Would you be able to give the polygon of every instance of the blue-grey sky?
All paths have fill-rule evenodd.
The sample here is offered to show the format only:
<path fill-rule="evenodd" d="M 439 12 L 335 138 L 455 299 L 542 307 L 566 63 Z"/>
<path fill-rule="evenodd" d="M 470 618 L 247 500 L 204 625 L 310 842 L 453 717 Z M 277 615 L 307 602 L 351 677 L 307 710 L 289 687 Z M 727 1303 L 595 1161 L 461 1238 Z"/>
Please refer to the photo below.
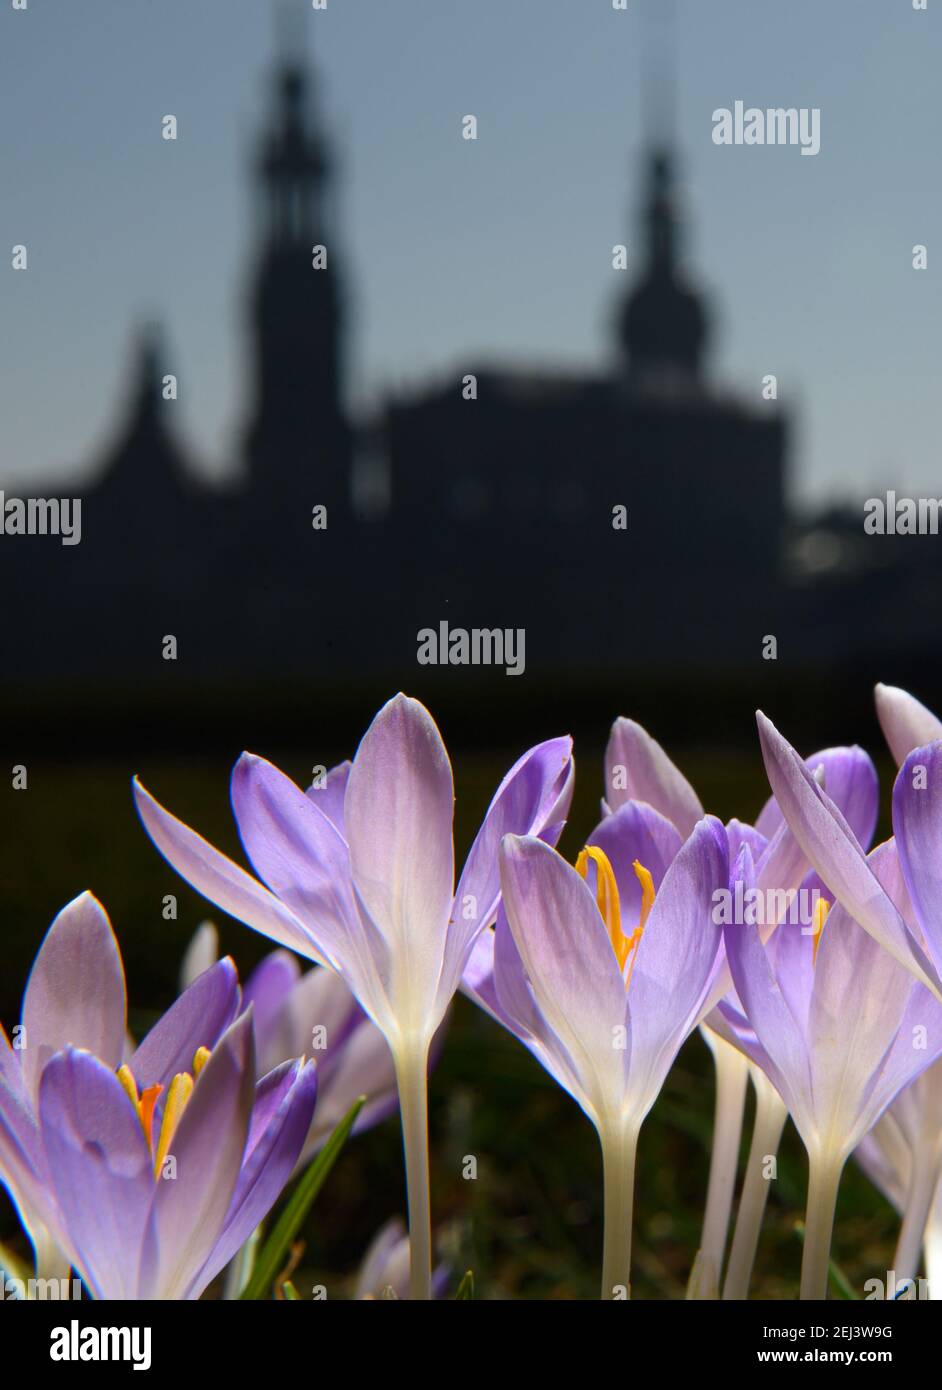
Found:
<path fill-rule="evenodd" d="M 940 290 L 942 0 L 919 12 L 907 0 L 676 0 L 677 134 L 683 165 L 691 271 L 707 289 L 718 316 L 711 375 L 758 402 L 761 375 L 773 371 L 796 419 L 792 456 L 796 497 L 866 492 L 881 484 L 938 492 Z M 644 0 L 615 12 L 611 0 L 329 0 L 324 12 L 295 0 L 318 76 L 317 99 L 339 163 L 338 221 L 351 306 L 351 399 L 358 403 L 486 359 L 600 371 L 612 361 L 611 313 L 629 278 L 611 269 L 611 245 L 624 240 L 638 263 L 643 129 L 641 87 Z M 0 0 L 0 481 L 82 476 L 108 439 L 127 384 L 133 326 L 156 317 L 164 326 L 181 386 L 178 429 L 206 470 L 226 469 L 246 406 L 241 292 L 251 265 L 253 207 L 246 162 L 267 106 L 275 29 L 268 0 L 31 0 L 23 12 Z M 812 159 L 791 148 L 714 146 L 711 113 L 740 99 L 748 105 L 820 107 L 822 151 Z M 480 124 L 476 143 L 460 139 L 460 119 L 472 112 Z M 10 269 L 10 247 L 28 245 L 28 272 Z M 929 246 L 928 270 L 912 270 L 913 244 Z M 160 138 L 164 113 L 179 120 L 176 143 Z"/>

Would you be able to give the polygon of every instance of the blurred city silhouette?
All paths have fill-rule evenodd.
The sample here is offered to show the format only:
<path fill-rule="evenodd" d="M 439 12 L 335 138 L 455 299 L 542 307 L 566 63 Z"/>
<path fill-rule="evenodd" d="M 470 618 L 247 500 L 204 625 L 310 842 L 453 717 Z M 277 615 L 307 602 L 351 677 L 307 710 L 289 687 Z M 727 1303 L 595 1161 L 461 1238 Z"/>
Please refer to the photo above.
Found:
<path fill-rule="evenodd" d="M 925 637 L 941 597 L 936 536 L 865 536 L 862 514 L 834 509 L 813 517 L 788 514 L 789 425 L 775 399 L 737 400 L 711 387 L 711 311 L 686 269 L 673 142 L 655 131 L 640 176 L 640 268 L 614 300 L 610 369 L 593 377 L 510 371 L 479 360 L 455 376 L 390 399 L 366 420 L 345 411 L 345 287 L 356 275 L 331 227 L 333 165 L 327 120 L 308 66 L 283 55 L 273 75 L 269 119 L 250 171 L 259 213 L 255 265 L 246 299 L 253 368 L 240 452 L 225 488 L 201 480 L 172 424 L 174 387 L 158 324 L 138 331 L 122 418 L 83 498 L 81 544 L 65 547 L 55 536 L 20 536 L 0 544 L 0 572 L 6 597 L 6 673 L 28 692 L 59 682 L 162 689 L 170 701 L 166 639 L 175 638 L 176 672 L 229 690 L 304 681 L 342 693 L 358 682 L 416 685 L 418 633 L 423 629 L 524 629 L 527 674 L 545 704 L 556 681 L 584 690 L 644 671 L 672 679 L 722 672 L 724 680 L 778 661 L 818 683 L 827 671 L 937 686 L 936 663 Z M 467 669 L 461 682 L 499 681 L 507 690 L 503 669 Z M 75 493 L 52 478 L 32 494 L 51 498 Z"/>

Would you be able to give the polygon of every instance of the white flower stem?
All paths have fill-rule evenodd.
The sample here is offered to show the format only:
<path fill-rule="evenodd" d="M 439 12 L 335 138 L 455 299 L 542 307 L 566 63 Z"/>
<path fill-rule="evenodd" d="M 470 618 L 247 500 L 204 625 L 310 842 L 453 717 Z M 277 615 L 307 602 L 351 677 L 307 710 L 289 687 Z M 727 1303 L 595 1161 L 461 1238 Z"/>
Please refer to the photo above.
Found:
<path fill-rule="evenodd" d="M 635 1171 L 638 1131 L 620 1119 L 599 1127 L 603 1165 L 604 1230 L 601 1299 L 605 1301 L 630 1298 L 630 1278 Z"/>
<path fill-rule="evenodd" d="M 62 1252 L 51 1234 L 44 1224 L 38 1222 L 31 1232 L 35 1256 L 35 1273 L 37 1279 L 48 1280 L 56 1279 L 65 1280 L 70 1276 L 71 1264 L 69 1258 Z"/>
<path fill-rule="evenodd" d="M 942 1179 L 940 1179 L 928 1221 L 924 1239 L 926 1272 L 929 1288 L 929 1299 L 937 1301 L 942 1299 Z"/>
<path fill-rule="evenodd" d="M 409 1224 L 410 1260 L 410 1301 L 428 1301 L 431 1297 L 431 1266 L 432 1256 L 428 1135 L 428 1043 L 419 1045 L 403 1046 L 395 1052 L 394 1058 L 399 1098 L 406 1172 Z"/>
<path fill-rule="evenodd" d="M 809 1176 L 800 1290 L 800 1300 L 824 1300 L 827 1295 L 830 1251 L 838 1191 L 845 1160 L 843 1155 L 824 1150 L 819 1152 L 809 1151 Z"/>
<path fill-rule="evenodd" d="M 757 1068 L 749 1067 L 756 1094 L 756 1113 L 750 1148 L 722 1295 L 723 1301 L 747 1299 L 770 1183 L 765 1171 L 767 1160 L 776 1157 L 787 1113 L 786 1107 L 772 1085 Z"/>
<path fill-rule="evenodd" d="M 919 1266 L 920 1254 L 939 1177 L 939 1158 L 934 1144 L 917 1144 L 913 1156 L 913 1164 L 907 1197 L 893 1263 L 897 1287 L 903 1282 L 915 1279 Z"/>
<path fill-rule="evenodd" d="M 738 1162 L 748 1075 L 748 1063 L 743 1054 L 705 1027 L 702 1031 L 714 1057 L 716 1085 L 713 1138 L 705 1212 L 698 1257 L 701 1269 L 708 1274 L 703 1287 L 715 1289 L 721 1274 L 727 1239 Z"/>

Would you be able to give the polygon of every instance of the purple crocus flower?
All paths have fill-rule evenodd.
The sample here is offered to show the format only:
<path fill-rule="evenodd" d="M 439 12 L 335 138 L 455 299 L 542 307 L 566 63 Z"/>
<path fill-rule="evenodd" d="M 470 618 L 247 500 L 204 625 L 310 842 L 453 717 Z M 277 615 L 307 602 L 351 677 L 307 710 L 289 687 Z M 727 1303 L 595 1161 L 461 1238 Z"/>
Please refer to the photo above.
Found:
<path fill-rule="evenodd" d="M 0 1173 L 39 1252 L 43 1240 L 54 1242 L 63 1260 L 77 1269 L 96 1298 L 196 1298 L 271 1207 L 292 1170 L 310 1123 L 315 1091 L 314 1066 L 289 1063 L 264 1079 L 256 1091 L 250 1014 L 238 1018 L 240 992 L 233 963 L 226 958 L 199 976 L 127 1057 L 125 984 L 121 957 L 104 908 L 87 892 L 65 907 L 49 928 L 31 972 L 13 1045 L 0 1033 Z"/>
<path fill-rule="evenodd" d="M 784 1101 L 809 1154 L 809 1188 L 801 1298 L 825 1297 L 828 1257 L 837 1191 L 846 1159 L 903 1087 L 942 1053 L 942 1007 L 838 904 L 826 912 L 822 901 L 815 935 L 781 925 L 766 948 L 754 928 L 735 924 L 725 929 L 727 957 L 742 1011 L 726 1000 L 718 1011 L 727 1024 L 725 1035 L 765 1071 Z M 899 893 L 901 872 L 892 843 L 874 849 L 866 862 L 868 871 L 889 893 Z M 739 864 L 747 879 L 751 874 L 750 851 L 744 847 Z"/>
<path fill-rule="evenodd" d="M 897 1285 L 913 1280 L 918 1273 L 921 1247 L 931 1245 L 928 1229 L 938 1194 L 942 1189 L 942 1061 L 936 1061 L 902 1090 L 875 1126 L 855 1150 L 854 1156 L 874 1183 L 901 1215 L 902 1223 L 892 1263 Z"/>
<path fill-rule="evenodd" d="M 602 804 L 605 815 L 634 804 L 645 823 L 637 828 L 637 857 L 646 865 L 644 836 L 656 843 L 654 861 L 669 862 L 704 811 L 694 787 L 657 741 L 637 722 L 621 717 L 613 724 L 605 755 L 605 797 Z M 742 843 L 749 843 L 756 871 L 755 886 L 762 894 L 775 895 L 780 902 L 799 891 L 830 896 L 810 865 L 773 795 L 767 800 L 754 824 L 734 819 L 727 824 L 730 864 L 735 865 Z M 860 843 L 868 848 L 876 825 L 879 793 L 876 770 L 868 754 L 857 746 L 828 747 L 811 755 L 804 764 L 809 776 L 824 785 Z M 728 972 L 719 973 L 711 1002 L 715 1004 L 729 986 Z M 774 914 L 768 913 L 762 936 L 766 939 L 777 924 Z"/>
<path fill-rule="evenodd" d="M 636 861 L 650 871 L 655 889 L 703 811 L 699 795 L 661 745 L 637 722 L 620 717 L 613 725 L 605 754 L 603 820 L 587 841 L 606 852 L 615 874 L 623 913 L 637 921 L 641 908 L 641 887 L 631 865 Z M 730 1215 L 745 1099 L 747 1065 L 740 1052 L 703 1028 L 716 1071 L 716 1118 L 701 1242 L 689 1296 L 717 1296 Z M 756 885 L 771 907 L 760 930 L 764 941 L 774 932 L 778 919 L 771 908 L 778 902 L 781 911 L 800 892 L 799 904 L 823 889 L 772 797 L 768 799 L 754 827 L 735 818 L 726 825 L 730 864 L 735 864 L 741 845 L 748 842 L 756 863 Z M 863 843 L 870 843 L 877 817 L 878 785 L 873 763 L 863 750 L 854 746 L 822 749 L 806 760 L 809 771 L 826 784 Z M 486 931 L 478 937 L 462 982 L 464 992 L 500 1019 L 494 984 L 495 933 Z M 722 951 L 702 1012 L 706 1015 L 732 986 Z"/>
<path fill-rule="evenodd" d="M 49 1179 L 39 1128 L 39 1088 L 44 1069 L 54 1054 L 70 1044 L 94 1052 L 110 1069 L 118 1069 L 126 1059 L 136 1072 L 152 1073 L 149 1081 L 162 1081 L 176 1063 L 187 1066 L 197 1048 L 212 1047 L 235 1016 L 239 1006 L 238 982 L 232 961 L 224 960 L 195 988 L 177 1001 L 136 1051 L 128 1049 L 126 1031 L 126 991 L 121 955 L 106 912 L 92 895 L 86 892 L 63 908 L 49 928 L 34 962 L 24 994 L 20 1023 L 13 1031 L 12 1044 L 0 1027 L 0 1178 L 9 1191 L 36 1251 L 37 1269 L 44 1278 L 65 1275 L 71 1261 Z"/>
<path fill-rule="evenodd" d="M 887 1127 L 892 1123 L 904 1142 L 909 1158 L 906 1174 L 905 1196 L 902 1208 L 903 1219 L 894 1257 L 893 1267 L 898 1280 L 912 1280 L 918 1272 L 920 1252 L 936 1194 L 942 1179 L 942 1062 L 936 1062 L 925 1070 L 908 1086 L 901 1091 L 886 1114 Z M 885 1146 L 889 1143 L 884 1135 Z"/>
<path fill-rule="evenodd" d="M 830 892 L 852 917 L 909 972 L 942 1000 L 942 856 L 938 848 L 942 841 L 942 741 L 914 749 L 905 757 L 893 789 L 893 829 L 902 878 L 891 894 L 881 882 L 853 830 L 834 802 L 809 774 L 797 754 L 761 711 L 757 716 L 764 759 L 772 789 L 794 835 Z"/>
<path fill-rule="evenodd" d="M 162 1111 L 152 1109 L 146 1088 L 138 1094 L 130 1068 L 117 1074 L 90 1053 L 70 1047 L 55 1055 L 44 1070 L 40 1088 L 40 1127 L 50 1177 L 77 1268 L 96 1299 L 195 1300 L 233 1257 L 272 1206 L 290 1176 L 309 1127 L 317 1090 L 314 1064 L 297 1061 L 279 1067 L 256 1086 L 251 1014 L 247 1011 L 232 1024 L 209 1055 L 195 1053 L 194 1072 L 175 1072 Z"/>
<path fill-rule="evenodd" d="M 399 1217 L 394 1217 L 379 1230 L 367 1250 L 358 1272 L 354 1294 L 355 1300 L 374 1300 L 391 1297 L 398 1299 L 407 1299 L 409 1288 L 409 1243 L 405 1225 Z M 444 1299 L 449 1275 L 448 1265 L 440 1264 L 433 1273 L 432 1286 L 432 1299 Z"/>
<path fill-rule="evenodd" d="M 455 889 L 453 831 L 454 788 L 450 763 L 438 729 L 423 705 L 400 694 L 377 713 L 349 768 L 335 769 L 325 788 L 303 792 L 271 764 L 246 753 L 234 767 L 231 797 L 243 845 L 262 881 L 253 878 L 160 806 L 140 785 L 134 785 L 138 809 L 154 844 L 183 876 L 221 908 L 286 947 L 338 972 L 390 1045 L 398 1082 L 409 1188 L 413 1297 L 428 1298 L 431 1273 L 431 1224 L 428 1206 L 427 1073 L 429 1047 L 459 982 L 476 937 L 496 917 L 500 894 L 496 855 L 500 836 L 509 831 L 557 836 L 571 796 L 571 741 L 559 738 L 536 746 L 518 761 L 498 788 Z"/>
<path fill-rule="evenodd" d="M 318 1101 L 299 1162 L 303 1163 L 316 1154 L 361 1094 L 367 1098 L 352 1131 L 360 1134 L 394 1112 L 397 1106 L 396 1077 L 390 1050 L 382 1034 L 362 1010 L 342 979 L 324 966 L 302 972 L 295 957 L 281 950 L 267 955 L 248 978 L 243 991 L 244 1003 L 253 1007 L 259 1074 L 264 1074 L 288 1058 L 309 1054 L 317 1065 Z"/>
<path fill-rule="evenodd" d="M 911 1151 L 893 1116 L 892 1104 L 855 1149 L 853 1156 L 873 1183 L 900 1215 L 904 1213 L 912 1166 Z"/>
<path fill-rule="evenodd" d="M 630 802 L 649 804 L 673 825 L 682 839 L 686 839 L 703 816 L 704 810 L 694 788 L 662 747 L 641 725 L 622 716 L 613 723 L 604 758 L 605 793 L 602 812 L 609 813 Z"/>
<path fill-rule="evenodd" d="M 924 1241 L 932 1297 L 942 1298 L 942 1264 L 940 1260 L 942 1215 L 942 1062 L 929 1068 L 898 1097 L 871 1135 L 858 1148 L 856 1156 L 876 1183 L 904 1217 L 893 1261 L 898 1282 L 916 1277 L 920 1243 Z M 900 767 L 914 750 L 942 739 L 942 720 L 906 690 L 878 683 L 874 691 L 877 716 L 896 765 Z"/>
<path fill-rule="evenodd" d="M 576 870 L 538 838 L 509 836 L 502 841 L 500 861 L 505 913 L 498 917 L 494 954 L 492 1013 L 514 1033 L 581 1106 L 598 1130 L 603 1151 L 605 1216 L 602 1298 L 627 1297 L 629 1289 L 634 1160 L 639 1130 L 682 1043 L 694 1027 L 715 971 L 722 933 L 712 920 L 712 892 L 728 883 L 727 837 L 719 821 L 705 817 L 666 866 L 655 861 L 655 844 L 649 844 L 649 861 L 655 864 L 659 887 L 647 865 L 629 872 L 618 849 L 618 831 L 645 813 L 626 805 L 603 827 L 608 849 L 588 845 Z"/>
<path fill-rule="evenodd" d="M 942 722 L 925 706 L 905 690 L 877 683 L 874 694 L 877 714 L 888 745 L 899 767 L 911 751 L 942 738 Z"/>
<path fill-rule="evenodd" d="M 318 1098 L 310 1132 L 299 1160 L 301 1166 L 317 1152 L 360 1096 L 367 1098 L 352 1131 L 359 1134 L 393 1113 L 397 1105 L 396 1080 L 391 1053 L 382 1034 L 363 1011 L 340 976 L 321 966 L 303 972 L 294 954 L 279 949 L 265 956 L 243 985 L 243 1007 L 252 1006 L 259 1079 L 285 1060 L 307 1055 L 316 1062 L 318 1078 Z M 185 955 L 181 981 L 185 986 L 216 961 L 219 936 L 213 923 L 205 922 L 193 936 Z"/>

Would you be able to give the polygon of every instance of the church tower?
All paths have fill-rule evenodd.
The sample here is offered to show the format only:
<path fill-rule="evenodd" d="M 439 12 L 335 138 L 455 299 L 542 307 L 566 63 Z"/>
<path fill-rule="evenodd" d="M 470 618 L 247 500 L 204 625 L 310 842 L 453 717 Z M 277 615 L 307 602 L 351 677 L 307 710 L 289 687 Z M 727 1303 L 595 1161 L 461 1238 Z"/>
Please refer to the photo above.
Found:
<path fill-rule="evenodd" d="M 699 295 L 686 283 L 680 263 L 680 224 L 677 212 L 671 156 L 663 149 L 657 149 L 650 155 L 647 199 L 644 219 L 645 263 L 640 281 L 630 293 L 620 318 L 619 335 L 630 389 L 666 385 L 690 388 L 699 382 L 708 327 L 707 317 Z"/>
<path fill-rule="evenodd" d="M 342 307 L 328 205 L 331 168 L 325 145 L 310 108 L 307 74 L 297 61 L 285 59 L 277 71 L 274 113 L 258 150 L 255 167 L 261 247 L 250 302 L 252 338 L 252 403 L 246 450 L 253 505 L 269 514 L 327 505 L 332 517 L 345 512 L 349 504 L 350 444 L 342 397 Z"/>

